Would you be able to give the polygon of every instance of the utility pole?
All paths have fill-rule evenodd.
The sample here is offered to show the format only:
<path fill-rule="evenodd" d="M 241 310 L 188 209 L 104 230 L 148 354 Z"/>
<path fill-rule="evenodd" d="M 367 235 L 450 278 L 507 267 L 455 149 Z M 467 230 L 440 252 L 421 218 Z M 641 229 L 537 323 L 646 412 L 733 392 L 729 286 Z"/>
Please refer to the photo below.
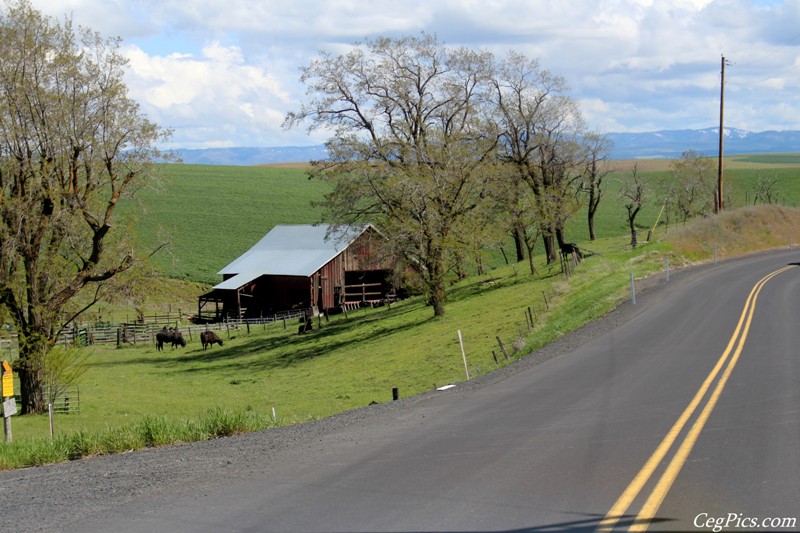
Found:
<path fill-rule="evenodd" d="M 723 165 L 724 143 L 724 96 L 726 59 L 723 54 L 721 58 L 721 78 L 720 101 L 720 115 L 719 138 L 718 173 L 717 196 L 715 200 L 715 209 L 718 213 L 722 211 L 724 207 L 723 194 Z"/>

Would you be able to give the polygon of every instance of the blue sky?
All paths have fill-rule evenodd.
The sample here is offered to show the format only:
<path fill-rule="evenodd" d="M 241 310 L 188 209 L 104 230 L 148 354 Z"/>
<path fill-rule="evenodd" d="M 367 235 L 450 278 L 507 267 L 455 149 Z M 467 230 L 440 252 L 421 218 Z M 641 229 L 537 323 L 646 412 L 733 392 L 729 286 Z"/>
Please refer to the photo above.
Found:
<path fill-rule="evenodd" d="M 47 0 L 31 0 L 34 7 L 51 16 L 71 15 L 76 24 L 89 27 L 107 36 L 120 36 L 130 63 L 126 79 L 131 93 L 151 120 L 174 131 L 171 148 L 314 145 L 324 142 L 324 133 L 309 137 L 302 128 L 284 132 L 281 126 L 286 112 L 298 109 L 306 88 L 299 83 L 299 70 L 321 51 L 342 52 L 353 42 L 381 35 L 416 35 L 422 30 L 435 34 L 448 45 L 487 49 L 502 56 L 510 48 L 539 59 L 543 66 L 565 78 L 590 128 L 602 132 L 630 132 L 711 127 L 719 123 L 720 60 L 723 53 L 730 63 L 726 70 L 725 125 L 753 131 L 800 129 L 800 0 L 572 0 L 561 2 L 546 0 Z"/>

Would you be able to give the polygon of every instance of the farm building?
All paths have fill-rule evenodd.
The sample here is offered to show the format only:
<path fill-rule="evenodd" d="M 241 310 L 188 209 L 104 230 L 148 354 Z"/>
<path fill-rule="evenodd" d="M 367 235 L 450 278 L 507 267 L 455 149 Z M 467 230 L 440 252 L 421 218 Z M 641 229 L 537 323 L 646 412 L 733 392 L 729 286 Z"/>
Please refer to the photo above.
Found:
<path fill-rule="evenodd" d="M 278 225 L 247 251 L 220 271 L 224 281 L 214 286 L 212 291 L 201 296 L 198 303 L 198 318 L 204 320 L 218 320 L 224 317 L 252 318 L 273 315 L 292 310 L 309 310 L 313 313 L 328 312 L 364 302 L 371 303 L 387 299 L 394 292 L 390 281 L 392 269 L 390 262 L 380 257 L 379 252 L 382 236 L 371 224 L 356 228 L 350 227 L 329 236 L 330 225 Z"/>

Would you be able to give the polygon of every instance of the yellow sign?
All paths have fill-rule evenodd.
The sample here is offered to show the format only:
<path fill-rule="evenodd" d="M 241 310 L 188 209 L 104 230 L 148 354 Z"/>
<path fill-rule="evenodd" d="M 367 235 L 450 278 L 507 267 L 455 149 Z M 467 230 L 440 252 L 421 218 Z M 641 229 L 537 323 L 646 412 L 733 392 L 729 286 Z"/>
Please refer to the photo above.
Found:
<path fill-rule="evenodd" d="M 7 361 L 2 361 L 2 397 L 14 397 L 14 392 L 13 375 L 11 367 Z"/>

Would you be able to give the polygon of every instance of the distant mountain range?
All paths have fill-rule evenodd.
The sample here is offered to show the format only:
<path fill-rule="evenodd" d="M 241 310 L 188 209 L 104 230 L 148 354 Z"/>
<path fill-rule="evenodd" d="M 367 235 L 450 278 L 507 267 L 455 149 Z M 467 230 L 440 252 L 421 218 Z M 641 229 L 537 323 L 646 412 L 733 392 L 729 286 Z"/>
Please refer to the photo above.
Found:
<path fill-rule="evenodd" d="M 637 133 L 609 133 L 605 135 L 615 143 L 610 159 L 628 159 L 679 158 L 683 152 L 691 149 L 702 155 L 713 156 L 718 153 L 718 127 L 696 130 L 673 130 Z M 324 159 L 327 154 L 324 145 L 302 147 L 298 146 L 280 147 L 243 147 L 200 149 L 174 149 L 185 163 L 196 164 L 246 166 L 265 164 L 303 162 Z M 728 155 L 751 153 L 800 153 L 800 130 L 751 132 L 734 128 L 725 128 L 724 153 Z"/>
<path fill-rule="evenodd" d="M 639 133 L 610 133 L 606 135 L 615 143 L 611 159 L 679 158 L 683 152 L 691 149 L 704 156 L 717 156 L 719 148 L 719 127 L 696 130 L 676 130 Z M 724 151 L 725 155 L 760 153 L 800 153 L 800 131 L 796 130 L 753 132 L 732 128 L 724 128 Z"/>

